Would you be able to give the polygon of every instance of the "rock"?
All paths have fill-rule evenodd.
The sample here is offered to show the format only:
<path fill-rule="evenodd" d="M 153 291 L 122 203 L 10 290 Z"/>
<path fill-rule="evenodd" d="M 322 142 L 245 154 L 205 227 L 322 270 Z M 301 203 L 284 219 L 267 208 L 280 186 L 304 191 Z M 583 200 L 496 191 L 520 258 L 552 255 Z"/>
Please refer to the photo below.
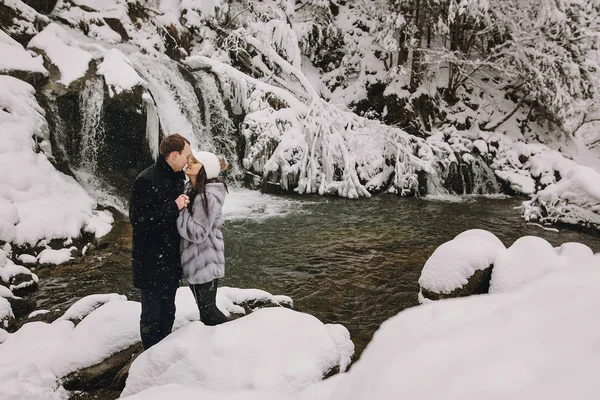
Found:
<path fill-rule="evenodd" d="M 4 70 L 0 72 L 4 75 L 8 75 L 26 82 L 37 88 L 42 86 L 46 83 L 48 79 L 48 75 L 41 72 L 37 72 L 20 70 Z"/>
<path fill-rule="evenodd" d="M 12 291 L 15 296 L 21 296 L 35 291 L 38 289 L 38 285 L 34 278 L 33 274 L 19 273 L 12 277 L 10 284 Z"/>
<path fill-rule="evenodd" d="M 46 15 L 50 14 L 54 8 L 58 0 L 23 0 L 24 3 L 28 5 L 35 10 L 40 13 Z"/>
<path fill-rule="evenodd" d="M 46 16 L 38 13 L 30 9 L 31 13 L 26 11 L 27 6 L 21 2 L 12 2 L 8 5 L 3 0 L 0 4 L 0 27 L 14 39 L 23 45 L 26 45 L 30 39 L 43 29 L 50 21 Z M 40 0 L 40 3 L 46 1 Z"/>
<path fill-rule="evenodd" d="M 143 350 L 141 343 L 139 343 L 113 355 L 96 365 L 82 369 L 68 375 L 62 379 L 62 383 L 65 389 L 70 390 L 80 390 L 87 391 L 117 385 L 120 389 L 124 388 L 128 373 L 129 367 L 133 361 Z"/>
<path fill-rule="evenodd" d="M 493 266 L 491 264 L 488 268 L 480 270 L 476 270 L 472 276 L 468 279 L 468 283 L 461 287 L 456 289 L 450 293 L 439 293 L 427 290 L 428 289 L 421 288 L 421 294 L 425 299 L 432 300 L 438 300 L 447 298 L 464 297 L 477 294 L 483 294 L 488 293 Z"/>
<path fill-rule="evenodd" d="M 15 318 L 22 318 L 27 316 L 36 309 L 36 303 L 34 300 L 17 297 L 7 298 L 10 304 L 14 314 Z"/>

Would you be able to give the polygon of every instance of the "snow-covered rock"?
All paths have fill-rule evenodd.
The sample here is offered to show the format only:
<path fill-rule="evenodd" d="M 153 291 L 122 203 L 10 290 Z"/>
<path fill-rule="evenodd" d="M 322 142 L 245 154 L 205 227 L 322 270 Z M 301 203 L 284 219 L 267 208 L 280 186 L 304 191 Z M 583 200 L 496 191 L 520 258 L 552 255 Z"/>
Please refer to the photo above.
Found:
<path fill-rule="evenodd" d="M 208 390 L 231 391 L 246 389 L 295 393 L 320 380 L 328 371 L 337 366 L 344 370 L 353 351 L 347 330 L 344 341 L 333 337 L 340 337 L 339 330 L 346 328 L 325 325 L 312 316 L 283 308 L 266 308 L 254 312 L 246 317 L 213 327 L 206 326 L 199 322 L 193 322 L 183 327 L 138 357 L 131 366 L 123 396 L 131 395 L 151 387 L 175 383 L 201 387 Z"/>
<path fill-rule="evenodd" d="M 426 299 L 435 300 L 446 297 L 452 297 L 467 296 L 472 294 L 487 293 L 492 269 L 497 257 L 507 249 L 495 235 L 488 231 L 477 229 L 473 229 L 461 233 L 452 240 L 438 247 L 425 263 L 419 281 L 421 289 L 420 296 L 421 302 Z"/>
<path fill-rule="evenodd" d="M 533 236 L 526 236 L 520 238 L 513 243 L 506 251 L 499 255 L 494 266 L 490 283 L 490 293 L 495 293 L 511 291 L 537 279 L 537 278 L 554 270 L 563 267 L 567 264 L 567 258 L 558 255 L 550 243 L 544 239 Z"/>
<path fill-rule="evenodd" d="M 94 58 L 91 54 L 73 45 L 75 41 L 72 37 L 64 28 L 57 24 L 51 23 L 42 31 L 38 34 L 29 42 L 28 47 L 43 52 L 54 66 L 58 69 L 60 76 L 59 82 L 66 86 L 70 85 L 75 81 L 83 77 L 88 70 L 90 61 Z"/>
<path fill-rule="evenodd" d="M 333 400 L 374 399 L 382 400 L 403 398 L 463 400 L 490 399 L 551 399 L 572 398 L 594 400 L 600 392 L 600 384 L 596 372 L 600 366 L 600 294 L 598 287 L 600 280 L 600 254 L 587 259 L 587 263 L 556 270 L 528 285 L 519 288 L 512 292 L 438 301 L 405 310 L 382 324 L 362 355 L 328 399 Z"/>
<path fill-rule="evenodd" d="M 88 315 L 101 306 L 112 301 L 125 301 L 127 300 L 126 296 L 113 293 L 114 294 L 96 294 L 87 296 L 79 300 L 69 307 L 69 309 L 59 318 L 56 320 L 70 320 L 76 324 Z"/>
<path fill-rule="evenodd" d="M 32 273 L 29 269 L 21 265 L 15 264 L 7 255 L 3 249 L 0 249 L 0 283 L 8 288 L 11 292 L 24 293 L 36 289 L 39 280 L 36 274 Z"/>
<path fill-rule="evenodd" d="M 32 83 L 49 75 L 43 64 L 43 58 L 40 56 L 34 56 L 29 52 L 19 43 L 6 34 L 4 31 L 0 30 L 0 54 L 2 54 L 2 58 L 0 58 L 0 74 L 5 74 L 17 77 L 26 80 L 30 83 Z"/>
<path fill-rule="evenodd" d="M 298 398 L 293 394 L 260 390 L 243 389 L 234 391 L 230 391 L 210 390 L 195 386 L 188 386 L 177 384 L 167 384 L 161 386 L 151 387 L 135 394 L 129 396 L 121 397 L 119 399 L 128 400 L 162 400 L 166 398 L 171 398 L 179 400 L 195 400 L 199 399 L 224 400 L 298 400 Z"/>
<path fill-rule="evenodd" d="M 568 242 L 563 244 L 559 247 L 555 248 L 556 253 L 561 256 L 567 259 L 568 264 L 572 265 L 578 262 L 586 259 L 594 254 L 592 250 L 587 246 L 583 244 L 575 242 Z"/>
<path fill-rule="evenodd" d="M 36 100 L 34 87 L 13 77 L 0 75 L 0 135 L 4 138 L 0 143 L 0 170 L 11 172 L 0 175 L 0 217 L 0 239 L 20 245 L 25 244 L 35 245 L 40 239 L 78 237 L 83 229 L 91 232 L 106 231 L 105 227 L 111 225 L 104 218 L 93 213 L 95 202 L 73 178 L 56 170 L 44 153 L 36 152 L 36 142 L 40 142 L 40 148 L 50 151 L 48 125 L 44 117 L 45 113 Z"/>

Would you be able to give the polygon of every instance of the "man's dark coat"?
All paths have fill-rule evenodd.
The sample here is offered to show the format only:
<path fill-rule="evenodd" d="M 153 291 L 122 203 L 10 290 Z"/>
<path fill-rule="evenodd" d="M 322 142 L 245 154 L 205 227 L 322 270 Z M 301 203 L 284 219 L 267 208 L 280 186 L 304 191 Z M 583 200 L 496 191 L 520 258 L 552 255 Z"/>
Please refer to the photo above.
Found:
<path fill-rule="evenodd" d="M 132 254 L 133 284 L 138 289 L 156 289 L 177 286 L 181 276 L 180 255 L 180 238 L 176 223 L 179 213 L 177 205 L 175 201 L 179 195 L 183 193 L 185 176 L 183 172 L 175 172 L 162 156 L 159 160 L 152 166 L 143 171 L 134 182 L 130 202 L 129 216 L 133 229 Z"/>

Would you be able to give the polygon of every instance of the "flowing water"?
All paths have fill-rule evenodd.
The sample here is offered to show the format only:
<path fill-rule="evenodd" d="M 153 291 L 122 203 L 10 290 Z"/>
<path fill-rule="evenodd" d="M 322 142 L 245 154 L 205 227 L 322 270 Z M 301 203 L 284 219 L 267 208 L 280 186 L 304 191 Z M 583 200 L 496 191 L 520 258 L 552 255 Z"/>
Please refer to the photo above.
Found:
<path fill-rule="evenodd" d="M 418 280 L 424 263 L 437 247 L 467 229 L 477 228 L 491 231 L 508 247 L 521 236 L 532 235 L 543 237 L 556 246 L 571 241 L 584 242 L 596 252 L 600 251 L 600 238 L 571 230 L 549 231 L 525 222 L 514 208 L 520 205 L 521 199 L 478 197 L 449 197 L 441 199 L 402 198 L 390 195 L 354 200 L 313 196 L 270 196 L 247 190 L 232 190 L 226 202 L 224 233 L 226 244 L 226 275 L 220 285 L 261 289 L 274 293 L 292 296 L 296 309 L 314 315 L 325 323 L 340 323 L 348 328 L 359 355 L 382 322 L 408 307 L 417 306 Z M 32 296 L 38 301 L 38 308 L 52 309 L 59 307 L 64 311 L 68 305 L 87 294 L 117 292 L 137 301 L 137 291 L 131 287 L 128 245 L 130 229 L 126 220 L 116 225 L 113 234 L 118 234 L 123 245 L 120 252 L 113 246 L 89 256 L 99 261 L 80 272 L 73 268 L 66 274 L 40 278 L 40 290 Z M 57 267 L 56 271 L 74 267 Z"/>

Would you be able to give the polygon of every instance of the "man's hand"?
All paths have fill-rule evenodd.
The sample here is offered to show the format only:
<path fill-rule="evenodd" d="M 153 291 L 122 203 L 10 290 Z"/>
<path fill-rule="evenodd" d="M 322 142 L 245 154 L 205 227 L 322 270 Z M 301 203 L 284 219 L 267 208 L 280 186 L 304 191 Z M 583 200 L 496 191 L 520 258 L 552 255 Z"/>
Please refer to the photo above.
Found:
<path fill-rule="evenodd" d="M 181 194 L 175 201 L 177 205 L 178 209 L 180 211 L 188 205 L 190 200 L 189 201 L 189 196 L 185 195 L 186 194 Z"/>

